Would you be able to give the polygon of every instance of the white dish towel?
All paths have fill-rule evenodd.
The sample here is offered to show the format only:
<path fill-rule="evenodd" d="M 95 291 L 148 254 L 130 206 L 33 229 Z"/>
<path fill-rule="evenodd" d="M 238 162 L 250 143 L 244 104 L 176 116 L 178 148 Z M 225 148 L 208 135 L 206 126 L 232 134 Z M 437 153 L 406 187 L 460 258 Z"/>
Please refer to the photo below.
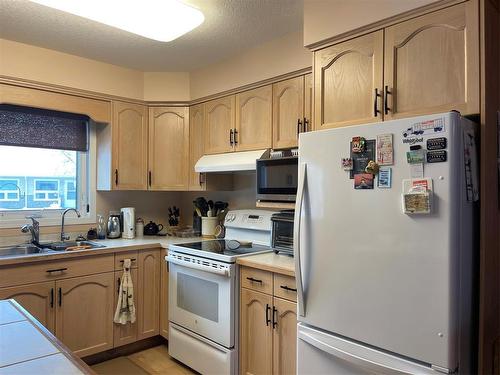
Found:
<path fill-rule="evenodd" d="M 118 297 L 118 301 L 114 317 L 114 322 L 125 325 L 128 322 L 134 323 L 136 319 L 135 307 L 134 302 L 134 296 L 133 285 L 130 271 L 131 263 L 131 259 L 125 259 L 123 265 L 123 273 L 120 284 Z"/>

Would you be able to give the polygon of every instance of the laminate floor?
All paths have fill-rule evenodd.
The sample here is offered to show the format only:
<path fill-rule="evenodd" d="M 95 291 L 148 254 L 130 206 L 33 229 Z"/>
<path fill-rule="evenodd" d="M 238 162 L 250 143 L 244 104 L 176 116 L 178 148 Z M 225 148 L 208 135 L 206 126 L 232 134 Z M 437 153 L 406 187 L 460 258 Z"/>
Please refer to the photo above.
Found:
<path fill-rule="evenodd" d="M 197 373 L 172 358 L 168 354 L 168 350 L 165 344 L 132 354 L 128 356 L 120 357 L 91 366 L 92 369 L 99 375 L 192 375 Z"/>

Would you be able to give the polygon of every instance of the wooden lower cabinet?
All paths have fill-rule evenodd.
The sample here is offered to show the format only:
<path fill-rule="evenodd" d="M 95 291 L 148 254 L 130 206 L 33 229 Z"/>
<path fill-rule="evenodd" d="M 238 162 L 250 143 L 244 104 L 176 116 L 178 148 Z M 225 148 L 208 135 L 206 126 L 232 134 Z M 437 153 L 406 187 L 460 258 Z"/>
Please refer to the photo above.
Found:
<path fill-rule="evenodd" d="M 277 297 L 272 295 L 272 285 L 269 294 L 244 287 L 241 288 L 240 303 L 240 374 L 296 374 L 297 306 L 296 302 Z M 241 270 L 242 279 L 253 270 L 269 274 L 269 279 L 273 281 L 273 273 L 245 267 Z M 274 274 L 274 280 L 279 280 L 278 274 Z"/>
<path fill-rule="evenodd" d="M 137 314 L 137 297 L 139 291 L 135 288 L 137 287 L 138 269 L 131 269 L 131 273 L 132 281 L 134 288 L 134 302 L 136 309 L 136 320 L 134 323 L 128 322 L 125 324 L 114 323 L 113 333 L 114 337 L 114 347 L 116 347 L 132 343 L 137 341 L 138 325 L 138 321 L 139 317 Z M 115 293 L 113 309 L 113 318 L 118 302 L 118 298 L 119 290 L 121 279 L 123 275 L 123 271 L 114 271 L 115 287 Z"/>
<path fill-rule="evenodd" d="M 168 303 L 169 271 L 167 262 L 165 260 L 165 256 L 167 255 L 167 251 L 163 248 L 160 252 L 160 267 L 161 271 L 160 284 L 161 282 L 160 289 L 160 335 L 168 340 L 168 328 L 169 324 L 168 317 Z"/>
<path fill-rule="evenodd" d="M 55 312 L 54 308 L 55 294 L 55 282 L 52 281 L 5 288 L 0 288 L 0 299 L 14 299 L 43 325 L 50 331 L 54 333 L 55 321 Z"/>
<path fill-rule="evenodd" d="M 159 334 L 159 329 L 160 319 L 159 315 L 160 301 L 160 290 L 159 286 L 160 280 L 160 249 L 139 251 L 138 258 L 138 280 L 137 284 L 138 294 L 138 304 L 137 308 L 138 320 L 138 340 L 145 339 Z"/>
<path fill-rule="evenodd" d="M 241 293 L 240 338 L 240 368 L 241 374 L 271 374 L 273 365 L 273 337 L 272 324 L 270 319 L 272 306 L 272 296 L 251 290 L 242 288 Z"/>
<path fill-rule="evenodd" d="M 115 281 L 113 272 L 79 277 L 56 281 L 56 336 L 78 356 L 83 357 L 109 349 L 113 347 L 113 324 Z"/>

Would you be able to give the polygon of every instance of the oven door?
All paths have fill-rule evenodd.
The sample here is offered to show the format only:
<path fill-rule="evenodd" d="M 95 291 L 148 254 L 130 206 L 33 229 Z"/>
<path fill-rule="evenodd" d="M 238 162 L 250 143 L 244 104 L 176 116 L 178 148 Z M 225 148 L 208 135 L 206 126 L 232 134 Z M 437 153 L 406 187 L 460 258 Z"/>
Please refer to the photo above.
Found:
<path fill-rule="evenodd" d="M 169 321 L 181 326 L 230 349 L 234 346 L 235 336 L 234 326 L 235 318 L 235 299 L 236 269 L 235 265 L 170 251 L 166 258 L 169 263 Z"/>

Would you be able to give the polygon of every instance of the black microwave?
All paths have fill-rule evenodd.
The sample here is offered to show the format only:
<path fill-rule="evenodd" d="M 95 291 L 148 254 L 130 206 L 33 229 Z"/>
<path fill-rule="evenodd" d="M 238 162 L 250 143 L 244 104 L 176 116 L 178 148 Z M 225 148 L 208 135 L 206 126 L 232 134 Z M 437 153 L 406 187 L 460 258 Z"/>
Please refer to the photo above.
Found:
<path fill-rule="evenodd" d="M 298 156 L 287 156 L 283 157 L 271 157 L 258 159 L 256 165 L 256 178 L 257 200 L 271 201 L 294 202 L 296 197 L 298 182 Z"/>

